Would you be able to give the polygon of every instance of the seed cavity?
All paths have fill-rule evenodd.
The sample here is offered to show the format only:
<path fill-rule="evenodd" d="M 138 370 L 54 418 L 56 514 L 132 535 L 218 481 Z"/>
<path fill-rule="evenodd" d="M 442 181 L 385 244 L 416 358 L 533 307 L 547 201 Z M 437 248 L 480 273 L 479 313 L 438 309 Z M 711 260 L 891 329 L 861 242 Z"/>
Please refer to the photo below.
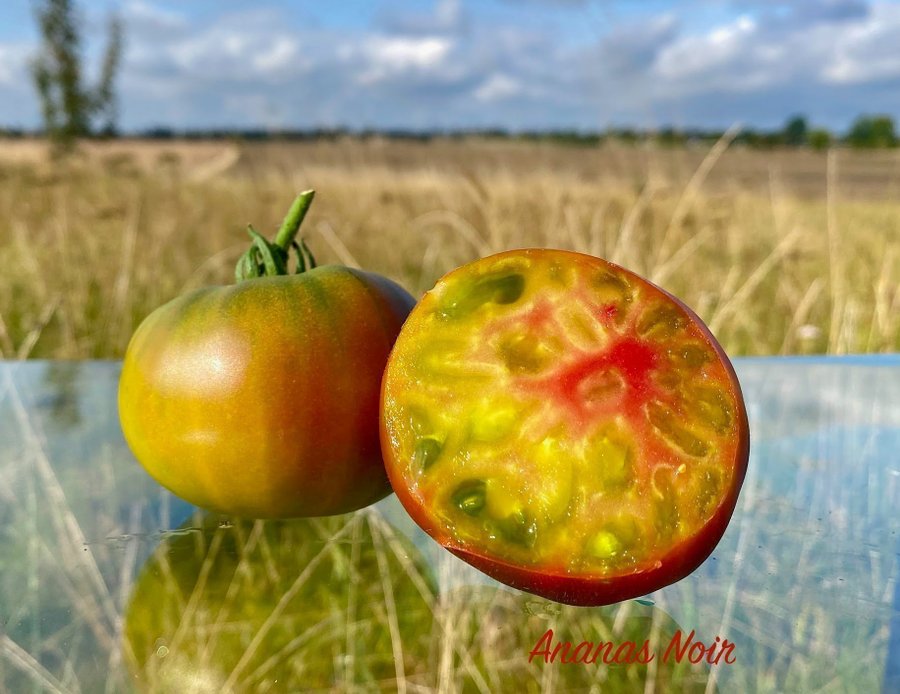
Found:
<path fill-rule="evenodd" d="M 554 262 L 549 265 L 547 272 L 550 281 L 565 287 L 571 286 L 574 280 L 575 273 L 572 268 L 568 268 L 560 263 Z"/>
<path fill-rule="evenodd" d="M 635 518 L 630 515 L 623 514 L 615 518 L 607 524 L 606 529 L 610 532 L 614 533 L 624 548 L 631 550 L 636 546 L 641 536 L 640 528 Z"/>
<path fill-rule="evenodd" d="M 453 493 L 451 499 L 452 504 L 468 515 L 474 517 L 479 515 L 485 506 L 486 486 L 484 480 L 476 479 L 472 479 L 462 482 Z"/>
<path fill-rule="evenodd" d="M 572 339 L 581 345 L 582 347 L 591 348 L 595 347 L 601 343 L 602 331 L 598 334 L 597 329 L 603 330 L 603 326 L 598 323 L 591 321 L 588 315 L 581 311 L 572 310 L 563 312 L 562 317 L 564 321 L 565 328 L 570 331 Z"/>
<path fill-rule="evenodd" d="M 659 340 L 673 337 L 677 331 L 685 327 L 687 323 L 684 316 L 672 306 L 662 304 L 650 308 L 643 313 L 637 324 L 637 332 L 641 337 Z"/>
<path fill-rule="evenodd" d="M 414 468 L 423 471 L 427 470 L 437 461 L 441 454 L 444 445 L 438 440 L 432 437 L 427 437 L 419 440 L 416 445 L 414 451 L 413 460 Z"/>
<path fill-rule="evenodd" d="M 543 478 L 540 484 L 532 485 L 530 492 L 531 496 L 528 507 L 537 517 L 553 522 L 562 518 L 570 507 L 573 497 L 574 472 L 580 466 L 581 460 L 576 460 L 571 451 L 557 438 L 551 435 L 543 439 L 534 449 L 531 456 L 537 469 L 541 471 Z"/>
<path fill-rule="evenodd" d="M 586 377 L 579 385 L 579 392 L 584 402 L 602 403 L 619 396 L 625 390 L 625 380 L 619 371 L 615 369 L 606 369 L 595 372 Z"/>
<path fill-rule="evenodd" d="M 598 558 L 603 559 L 610 559 L 614 557 L 622 551 L 622 545 L 618 538 L 614 533 L 607 531 L 600 531 L 591 541 L 589 547 L 589 551 Z"/>
<path fill-rule="evenodd" d="M 469 346 L 463 340 L 444 339 L 446 340 L 435 340 L 425 344 L 418 352 L 416 363 L 420 371 L 431 375 L 452 376 L 466 375 L 469 369 L 465 361 L 465 355 Z"/>
<path fill-rule="evenodd" d="M 720 389 L 702 386 L 697 386 L 691 390 L 691 394 L 704 421 L 710 425 L 718 432 L 723 433 L 730 427 L 733 419 L 730 405 L 726 401 L 724 394 Z"/>
<path fill-rule="evenodd" d="M 588 551 L 597 558 L 604 560 L 623 559 L 626 554 L 633 555 L 641 535 L 639 526 L 634 517 L 629 514 L 623 514 L 604 523 L 601 530 L 589 541 Z"/>
<path fill-rule="evenodd" d="M 672 538 L 678 531 L 680 520 L 680 514 L 675 498 L 667 498 L 662 500 L 656 500 L 653 502 L 654 510 L 654 525 L 657 532 L 660 536 L 666 539 Z"/>
<path fill-rule="evenodd" d="M 705 520 L 710 517 L 717 506 L 721 496 L 723 484 L 722 474 L 719 470 L 709 467 L 704 467 L 699 475 L 697 499 L 698 509 L 700 517 Z"/>
<path fill-rule="evenodd" d="M 503 439 L 511 433 L 515 425 L 519 415 L 518 411 L 512 407 L 499 405 L 495 403 L 486 403 L 474 409 L 471 416 L 471 434 L 473 439 L 480 442 L 493 443 Z"/>
<path fill-rule="evenodd" d="M 500 343 L 498 351 L 505 366 L 510 372 L 520 374 L 531 374 L 544 370 L 549 363 L 553 353 L 538 339 L 526 333 L 517 333 L 506 336 Z"/>
<path fill-rule="evenodd" d="M 659 536 L 667 540 L 672 538 L 678 530 L 680 515 L 673 483 L 671 470 L 667 468 L 658 468 L 652 475 L 654 526 Z"/>
<path fill-rule="evenodd" d="M 602 432 L 593 439 L 589 445 L 586 453 L 589 465 L 597 479 L 601 483 L 604 490 L 616 490 L 629 486 L 634 482 L 633 455 L 632 446 L 620 432 L 611 429 Z"/>
<path fill-rule="evenodd" d="M 682 377 L 678 370 L 674 369 L 662 369 L 656 371 L 653 377 L 656 382 L 661 386 L 669 390 L 677 390 L 681 385 Z"/>
<path fill-rule="evenodd" d="M 704 457 L 709 451 L 709 445 L 689 430 L 681 425 L 673 411 L 657 401 L 651 401 L 646 406 L 646 411 L 650 422 L 668 442 L 672 443 L 686 454 L 697 457 Z"/>
<path fill-rule="evenodd" d="M 493 478 L 487 481 L 487 488 L 486 505 L 487 511 L 493 518 L 504 518 L 522 510 L 522 504 L 519 495 L 510 491 L 501 479 Z"/>
<path fill-rule="evenodd" d="M 429 416 L 425 409 L 417 406 L 409 406 L 407 410 L 408 421 L 413 433 L 420 437 L 431 434 L 433 430 Z"/>
<path fill-rule="evenodd" d="M 479 278 L 471 282 L 464 282 L 452 290 L 443 303 L 440 312 L 445 318 L 459 318 L 467 316 L 489 303 L 504 305 L 515 303 L 523 295 L 525 284 L 525 276 L 519 273 L 496 273 Z"/>
<path fill-rule="evenodd" d="M 629 283 L 620 275 L 611 271 L 604 270 L 594 277 L 593 283 L 594 293 L 601 304 L 615 304 L 630 303 L 634 297 Z"/>
<path fill-rule="evenodd" d="M 698 368 L 711 361 L 714 358 L 709 349 L 700 344 L 690 343 L 672 349 L 668 352 L 676 362 L 679 362 L 690 368 Z"/>
<path fill-rule="evenodd" d="M 537 537 L 537 525 L 536 521 L 523 511 L 520 511 L 500 520 L 496 521 L 496 525 L 503 537 L 509 542 L 528 548 L 534 547 Z"/>

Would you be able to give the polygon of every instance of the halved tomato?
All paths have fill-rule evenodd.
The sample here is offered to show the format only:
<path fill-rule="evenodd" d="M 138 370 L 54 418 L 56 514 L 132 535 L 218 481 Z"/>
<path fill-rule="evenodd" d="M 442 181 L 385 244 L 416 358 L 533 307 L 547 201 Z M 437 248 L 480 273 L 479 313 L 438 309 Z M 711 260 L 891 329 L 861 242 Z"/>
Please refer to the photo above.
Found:
<path fill-rule="evenodd" d="M 412 311 L 393 348 L 382 384 L 382 449 L 392 486 L 407 510 L 423 529 L 452 552 L 502 582 L 561 602 L 579 605 L 601 605 L 643 595 L 686 576 L 709 555 L 722 536 L 735 507 L 749 456 L 748 424 L 739 384 L 726 354 L 700 319 L 676 298 L 629 271 L 598 258 L 566 251 L 528 249 L 506 252 L 471 263 L 445 275 Z"/>

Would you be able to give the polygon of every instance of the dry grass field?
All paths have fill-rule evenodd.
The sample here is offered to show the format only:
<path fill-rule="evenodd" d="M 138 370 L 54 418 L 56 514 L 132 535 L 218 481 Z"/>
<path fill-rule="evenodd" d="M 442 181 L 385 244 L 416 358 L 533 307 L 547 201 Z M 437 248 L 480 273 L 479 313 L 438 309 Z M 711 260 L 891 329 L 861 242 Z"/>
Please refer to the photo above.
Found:
<path fill-rule="evenodd" d="M 319 681 L 326 691 L 467 691 L 809 691 L 878 690 L 886 648 L 896 524 L 891 428 L 856 427 L 855 413 L 877 411 L 892 383 L 874 372 L 854 390 L 843 376 L 823 385 L 767 364 L 743 372 L 759 406 L 756 457 L 742 493 L 741 517 L 703 572 L 647 600 L 592 610 L 569 608 L 477 584 L 455 559 L 418 533 L 400 507 L 335 519 L 243 524 L 197 514 L 175 531 L 178 505 L 139 470 L 121 440 L 115 403 L 117 365 L 79 362 L 11 365 L 0 383 L 0 603 L 0 691 L 130 691 L 136 660 L 151 649 L 169 660 L 144 667 L 149 691 L 186 691 L 184 672 L 196 691 L 276 691 L 274 682 Z M 392 276 L 416 294 L 426 291 L 443 272 L 482 255 L 525 244 L 569 248 L 610 258 L 656 281 L 698 310 L 732 355 L 900 351 L 900 159 L 895 152 L 751 152 L 729 144 L 675 149 L 608 143 L 595 148 L 474 140 L 272 143 L 124 141 L 86 144 L 67 160 L 53 160 L 42 142 L 0 140 L 0 358 L 119 358 L 136 324 L 160 304 L 193 287 L 232 281 L 234 263 L 248 244 L 245 225 L 272 232 L 297 191 L 313 186 L 318 193 L 303 233 L 320 261 L 357 265 Z M 549 624 L 567 639 L 666 640 L 677 626 L 676 607 L 687 624 L 721 625 L 721 633 L 741 640 L 740 662 L 734 669 L 545 667 L 524 657 Z M 255 599 L 235 600 L 240 589 Z M 273 556 L 287 568 L 273 571 Z"/>
<path fill-rule="evenodd" d="M 7 358 L 120 358 L 135 327 L 154 307 L 193 287 L 231 282 L 234 263 L 249 242 L 243 229 L 248 222 L 272 232 L 298 190 L 314 187 L 318 194 L 302 233 L 321 263 L 338 261 L 390 275 L 416 294 L 427 290 L 442 273 L 474 258 L 512 247 L 541 246 L 573 249 L 608 258 L 646 276 L 686 301 L 704 318 L 732 355 L 900 351 L 900 155 L 895 152 L 748 151 L 723 140 L 716 145 L 673 149 L 612 143 L 589 148 L 539 143 L 453 139 L 418 142 L 374 139 L 303 142 L 162 142 L 120 141 L 84 144 L 67 160 L 53 160 L 42 141 L 0 141 L 0 356 Z"/>

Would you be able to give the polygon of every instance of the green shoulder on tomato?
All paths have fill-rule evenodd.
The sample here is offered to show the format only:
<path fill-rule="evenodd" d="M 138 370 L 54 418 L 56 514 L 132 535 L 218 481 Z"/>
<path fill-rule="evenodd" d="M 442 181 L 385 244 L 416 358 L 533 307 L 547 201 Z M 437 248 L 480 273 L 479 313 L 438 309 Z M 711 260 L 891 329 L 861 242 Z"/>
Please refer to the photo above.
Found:
<path fill-rule="evenodd" d="M 378 435 L 380 381 L 389 351 L 415 300 L 397 284 L 381 276 L 342 266 L 322 266 L 291 275 L 265 276 L 266 265 L 284 265 L 285 250 L 255 238 L 262 250 L 241 260 L 258 274 L 234 285 L 205 288 L 177 298 L 153 312 L 136 330 L 125 355 L 119 390 L 119 412 L 124 435 L 133 452 L 151 476 L 179 496 L 200 507 L 245 517 L 284 517 L 333 515 L 370 505 L 391 492 L 381 456 Z"/>

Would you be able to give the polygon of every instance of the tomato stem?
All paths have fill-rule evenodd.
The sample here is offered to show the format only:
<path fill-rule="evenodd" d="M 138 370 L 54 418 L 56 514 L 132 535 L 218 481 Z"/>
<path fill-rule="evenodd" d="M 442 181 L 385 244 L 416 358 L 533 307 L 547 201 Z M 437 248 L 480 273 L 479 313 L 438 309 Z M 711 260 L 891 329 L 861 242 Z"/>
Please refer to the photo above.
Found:
<path fill-rule="evenodd" d="M 275 244 L 287 252 L 293 243 L 301 225 L 312 202 L 315 194 L 314 190 L 308 190 L 299 194 L 294 201 L 284 219 L 279 230 L 276 235 Z"/>
<path fill-rule="evenodd" d="M 265 276 L 287 275 L 290 250 L 295 251 L 297 259 L 295 269 L 297 274 L 313 269 L 316 265 L 315 259 L 303 239 L 298 242 L 295 238 L 310 206 L 314 197 L 314 190 L 308 190 L 301 193 L 295 198 L 276 235 L 274 243 L 270 242 L 255 230 L 252 225 L 248 225 L 248 232 L 253 244 L 239 259 L 235 269 L 235 277 L 237 282 Z"/>

